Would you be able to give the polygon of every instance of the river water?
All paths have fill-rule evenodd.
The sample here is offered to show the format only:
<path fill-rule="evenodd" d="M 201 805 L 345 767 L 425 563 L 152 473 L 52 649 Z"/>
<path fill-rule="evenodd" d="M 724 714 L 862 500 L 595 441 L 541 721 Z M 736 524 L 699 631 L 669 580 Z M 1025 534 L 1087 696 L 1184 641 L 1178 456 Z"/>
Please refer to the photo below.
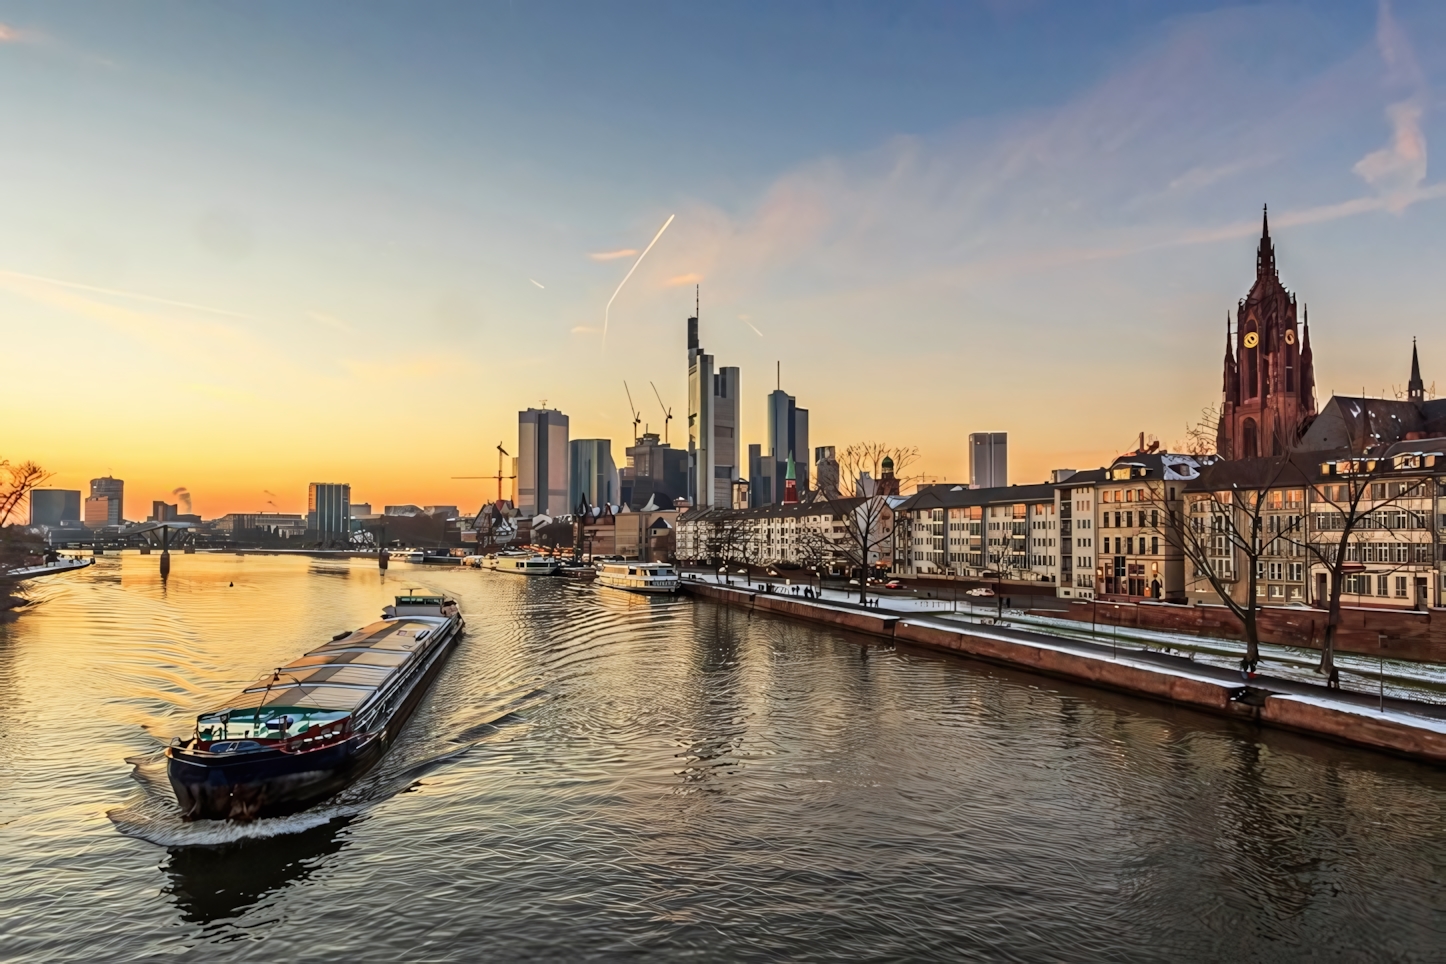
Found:
<path fill-rule="evenodd" d="M 875 641 L 683 599 L 648 599 L 558 580 L 407 565 L 272 556 L 178 555 L 168 584 L 159 581 L 156 556 L 122 555 L 35 586 L 36 605 L 0 634 L 0 960 L 497 960 L 597 958 L 1131 960 L 1440 960 L 1446 942 L 1446 772 L 949 657 L 883 648 Z M 162 747 L 202 709 L 313 644 L 374 619 L 391 597 L 416 586 L 458 598 L 469 632 L 382 766 L 334 802 L 301 815 L 242 826 L 182 824 L 165 782 Z"/>

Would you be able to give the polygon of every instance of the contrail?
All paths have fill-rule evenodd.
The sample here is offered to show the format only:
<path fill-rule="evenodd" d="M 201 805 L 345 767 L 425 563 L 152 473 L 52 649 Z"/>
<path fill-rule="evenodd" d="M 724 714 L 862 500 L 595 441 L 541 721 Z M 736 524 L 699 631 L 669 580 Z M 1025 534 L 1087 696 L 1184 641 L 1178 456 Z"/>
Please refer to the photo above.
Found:
<path fill-rule="evenodd" d="M 751 329 L 760 337 L 764 337 L 763 333 L 758 329 L 749 321 L 746 318 L 742 319 L 747 326 Z"/>
<path fill-rule="evenodd" d="M 529 281 L 540 289 L 544 289 L 545 291 L 545 286 L 540 283 L 534 279 L 529 278 Z"/>
<path fill-rule="evenodd" d="M 252 316 L 238 312 L 164 298 L 137 292 L 106 288 L 18 272 L 0 268 L 0 276 L 4 276 L 57 286 L 119 297 L 135 299 L 221 315 L 250 320 Z"/>
<path fill-rule="evenodd" d="M 675 215 L 670 215 L 649 244 L 641 253 L 619 285 L 605 307 L 605 313 L 603 335 L 604 341 L 607 335 L 609 314 L 611 305 L 635 270 L 674 219 Z"/>

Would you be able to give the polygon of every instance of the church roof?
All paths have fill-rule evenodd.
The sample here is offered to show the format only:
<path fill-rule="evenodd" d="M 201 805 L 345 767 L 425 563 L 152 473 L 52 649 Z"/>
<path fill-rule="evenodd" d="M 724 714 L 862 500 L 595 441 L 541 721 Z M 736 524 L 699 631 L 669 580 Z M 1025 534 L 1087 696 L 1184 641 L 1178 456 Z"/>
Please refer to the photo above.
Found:
<path fill-rule="evenodd" d="M 1333 396 L 1324 406 L 1301 437 L 1296 450 L 1311 452 L 1345 449 L 1363 453 L 1404 440 L 1408 434 L 1419 433 L 1424 438 L 1446 437 L 1446 399 L 1422 400 L 1403 400 L 1345 396 Z"/>

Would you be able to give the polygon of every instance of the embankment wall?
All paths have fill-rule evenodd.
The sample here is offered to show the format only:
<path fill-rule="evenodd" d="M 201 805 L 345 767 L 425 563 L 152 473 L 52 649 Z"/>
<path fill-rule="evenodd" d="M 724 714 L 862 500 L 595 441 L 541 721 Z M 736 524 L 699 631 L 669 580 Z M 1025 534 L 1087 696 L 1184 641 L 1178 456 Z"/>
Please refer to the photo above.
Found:
<path fill-rule="evenodd" d="M 831 607 L 793 598 L 696 583 L 685 583 L 686 592 L 729 605 L 891 639 L 899 643 L 954 653 L 1046 675 L 1159 700 L 1437 764 L 1446 764 L 1446 726 L 1414 725 L 1397 714 L 1378 716 L 1334 708 L 1326 703 L 1277 694 L 1204 678 L 1187 672 L 1175 672 L 1029 642 L 1011 640 L 919 624 L 896 615 Z"/>

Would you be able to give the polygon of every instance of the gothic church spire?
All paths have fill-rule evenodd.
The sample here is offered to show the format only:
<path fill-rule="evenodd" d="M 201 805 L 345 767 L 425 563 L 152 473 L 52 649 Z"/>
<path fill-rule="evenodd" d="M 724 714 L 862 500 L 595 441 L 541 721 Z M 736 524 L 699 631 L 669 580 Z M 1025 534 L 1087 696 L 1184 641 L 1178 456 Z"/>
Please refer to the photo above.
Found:
<path fill-rule="evenodd" d="M 1262 237 L 1259 243 L 1257 257 L 1257 275 L 1258 279 L 1277 277 L 1274 247 L 1269 234 L 1268 215 L 1268 204 L 1263 209 Z"/>
<path fill-rule="evenodd" d="M 1410 380 L 1408 384 L 1408 399 L 1414 401 L 1424 401 L 1424 385 L 1421 377 L 1416 344 L 1416 340 L 1413 336 L 1413 344 Z"/>

